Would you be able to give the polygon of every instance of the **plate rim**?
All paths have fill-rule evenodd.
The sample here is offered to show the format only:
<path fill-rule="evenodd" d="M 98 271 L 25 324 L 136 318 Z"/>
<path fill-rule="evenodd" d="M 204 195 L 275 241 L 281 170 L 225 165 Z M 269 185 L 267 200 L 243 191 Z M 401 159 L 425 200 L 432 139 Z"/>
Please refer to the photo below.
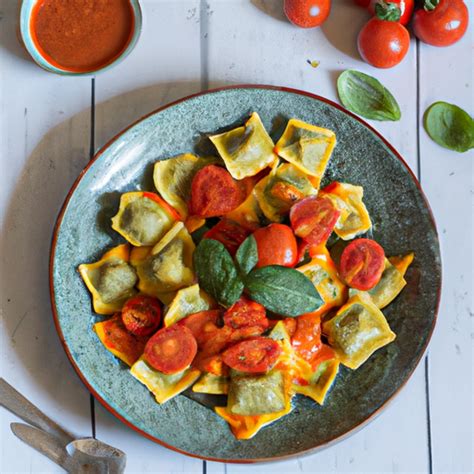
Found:
<path fill-rule="evenodd" d="M 137 119 L 106 142 L 94 155 L 79 174 L 67 194 L 61 207 L 55 222 L 51 241 L 49 263 L 49 294 L 54 324 L 62 346 L 69 361 L 82 382 L 93 396 L 103 407 L 127 426 L 146 438 L 164 447 L 184 455 L 207 461 L 237 464 L 246 464 L 275 462 L 308 455 L 329 447 L 353 435 L 366 426 L 385 410 L 405 386 L 410 379 L 425 355 L 437 323 L 437 319 L 439 311 L 442 285 L 442 262 L 440 244 L 436 223 L 431 207 L 418 179 L 401 155 L 382 134 L 364 120 L 334 101 L 310 92 L 294 88 L 273 85 L 259 84 L 235 84 L 206 90 L 191 94 L 166 104 Z M 400 162 L 405 168 L 418 189 L 428 212 L 429 219 L 435 234 L 440 252 L 440 265 L 439 286 L 437 290 L 436 303 L 433 320 L 427 339 L 411 371 L 401 385 L 374 412 L 361 422 L 356 424 L 344 433 L 333 438 L 324 443 L 296 453 L 265 458 L 226 459 L 203 456 L 186 451 L 171 445 L 150 434 L 136 426 L 119 413 L 104 399 L 91 386 L 74 359 L 65 340 L 59 320 L 54 287 L 54 262 L 59 230 L 69 203 L 76 189 L 89 169 L 116 140 L 136 125 L 150 117 L 164 110 L 197 97 L 235 89 L 252 89 L 278 91 L 304 96 L 327 104 L 356 120 L 375 134 Z"/>

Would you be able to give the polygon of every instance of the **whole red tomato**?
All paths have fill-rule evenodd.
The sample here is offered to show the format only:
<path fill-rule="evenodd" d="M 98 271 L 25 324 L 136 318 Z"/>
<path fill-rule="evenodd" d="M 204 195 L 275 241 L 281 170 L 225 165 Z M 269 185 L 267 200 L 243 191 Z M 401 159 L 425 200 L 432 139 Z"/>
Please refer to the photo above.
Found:
<path fill-rule="evenodd" d="M 456 42 L 462 38 L 467 29 L 469 21 L 469 13 L 465 3 L 461 0 L 425 0 L 425 7 L 416 11 L 413 20 L 413 29 L 416 36 L 422 41 L 428 44 L 439 47 L 448 46 Z"/>
<path fill-rule="evenodd" d="M 272 265 L 280 265 L 288 267 L 293 267 L 297 262 L 298 252 L 296 239 L 291 228 L 285 225 L 275 223 L 256 230 L 253 235 L 257 243 L 258 257 L 257 267 Z"/>
<path fill-rule="evenodd" d="M 318 27 L 326 20 L 329 15 L 331 7 L 331 0 L 285 0 L 284 5 L 284 11 L 290 22 L 300 27 L 307 28 Z"/>
<path fill-rule="evenodd" d="M 377 8 L 383 10 L 387 16 L 394 13 L 394 9 L 398 8 L 400 12 L 400 18 L 398 21 L 403 25 L 407 25 L 411 19 L 414 9 L 414 0 L 370 0 L 368 7 L 369 10 L 372 15 L 376 15 L 376 5 L 378 4 L 381 6 Z"/>
<path fill-rule="evenodd" d="M 399 22 L 382 20 L 376 17 L 374 17 L 363 27 L 358 36 L 358 47 L 360 55 L 365 61 L 373 66 L 380 68 L 390 68 L 400 63 L 408 52 L 410 41 L 410 37 L 406 28 Z"/>

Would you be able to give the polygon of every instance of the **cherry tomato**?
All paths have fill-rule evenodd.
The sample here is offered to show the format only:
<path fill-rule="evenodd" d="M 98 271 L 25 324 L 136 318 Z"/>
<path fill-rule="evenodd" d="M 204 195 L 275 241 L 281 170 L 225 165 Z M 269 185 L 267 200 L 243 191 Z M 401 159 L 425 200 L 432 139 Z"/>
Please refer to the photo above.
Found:
<path fill-rule="evenodd" d="M 219 354 L 223 350 L 232 342 L 232 337 L 235 331 L 231 328 L 227 326 L 223 326 L 222 328 L 218 328 L 216 331 L 203 334 L 202 351 L 202 357 L 209 356 Z"/>
<path fill-rule="evenodd" d="M 469 12 L 467 7 L 462 0 L 439 0 L 439 3 L 432 10 L 426 10 L 427 7 L 417 10 L 414 15 L 413 22 L 413 29 L 416 36 L 422 41 L 428 44 L 439 47 L 448 46 L 456 42 L 462 38 L 467 29 L 469 21 Z M 431 4 L 435 5 L 437 0 L 431 0 Z"/>
<path fill-rule="evenodd" d="M 292 267 L 297 263 L 298 252 L 296 239 L 290 227 L 282 224 L 275 223 L 256 230 L 253 234 L 257 243 L 258 255 L 258 260 L 257 267 L 261 267 L 271 265 L 280 265 L 288 267 Z"/>
<path fill-rule="evenodd" d="M 400 19 L 397 21 L 403 25 L 408 24 L 413 14 L 414 8 L 414 0 L 370 0 L 368 7 L 369 10 L 372 15 L 375 15 L 376 11 L 376 4 L 380 4 L 384 10 L 386 15 L 390 15 L 393 10 L 392 4 L 400 10 Z"/>
<path fill-rule="evenodd" d="M 309 313 L 309 314 L 302 315 L 296 318 L 296 329 L 291 341 L 294 348 L 298 355 L 309 362 L 311 362 L 314 358 L 316 353 L 320 350 L 321 344 L 321 320 L 320 316 Z"/>
<path fill-rule="evenodd" d="M 358 6 L 366 8 L 369 6 L 371 0 L 354 0 L 354 4 L 355 2 Z"/>
<path fill-rule="evenodd" d="M 336 356 L 334 350 L 329 346 L 323 343 L 320 348 L 318 352 L 315 355 L 311 363 L 313 370 L 317 370 L 317 368 L 321 363 L 335 358 Z"/>
<path fill-rule="evenodd" d="M 306 28 L 318 27 L 328 18 L 331 8 L 331 0 L 285 0 L 284 5 L 284 11 L 289 21 L 299 27 Z"/>
<path fill-rule="evenodd" d="M 375 67 L 382 68 L 390 68 L 400 63 L 408 52 L 410 41 L 410 37 L 406 28 L 398 22 L 382 20 L 375 17 L 367 22 L 360 32 L 358 38 L 358 47 L 361 57 L 368 63 Z"/>
<path fill-rule="evenodd" d="M 251 300 L 244 296 L 243 296 L 227 310 L 224 315 L 224 324 L 234 329 L 238 329 L 253 326 L 262 326 L 264 330 L 268 327 L 268 320 L 266 317 L 266 309 L 260 304 Z"/>
<path fill-rule="evenodd" d="M 124 355 L 124 359 L 131 365 L 139 359 L 143 352 L 145 346 L 149 338 L 145 336 L 137 336 L 129 332 L 123 322 L 120 313 L 116 313 L 115 315 L 103 323 L 104 335 L 104 344 L 107 348 L 112 349 Z"/>
<path fill-rule="evenodd" d="M 276 362 L 281 352 L 281 346 L 274 340 L 263 337 L 257 337 L 257 338 L 245 340 L 236 344 L 223 352 L 222 357 L 225 364 L 234 369 L 239 371 L 251 373 L 262 373 L 271 369 Z"/>
<path fill-rule="evenodd" d="M 217 322 L 220 312 L 219 310 L 207 310 L 186 316 L 176 324 L 187 327 L 190 330 L 200 347 L 208 340 L 210 336 L 218 330 Z"/>
<path fill-rule="evenodd" d="M 197 343 L 192 333 L 187 327 L 179 325 L 173 325 L 162 329 L 152 336 L 147 343 L 144 350 L 144 356 L 148 364 L 158 371 L 167 374 L 172 374 L 180 372 L 187 368 L 193 360 L 197 352 Z"/>
<path fill-rule="evenodd" d="M 238 224 L 228 219 L 222 219 L 212 228 L 204 234 L 203 238 L 217 240 L 223 244 L 233 257 L 241 244 L 246 238 L 250 232 Z"/>
<path fill-rule="evenodd" d="M 342 253 L 340 261 L 340 272 L 341 276 L 350 287 L 364 291 L 370 290 L 379 282 L 385 266 L 385 256 L 383 248 L 376 242 L 369 239 L 361 238 L 353 241 L 346 247 Z"/>
<path fill-rule="evenodd" d="M 161 318 L 161 304 L 158 299 L 144 295 L 138 295 L 128 300 L 123 307 L 122 312 L 122 319 L 124 324 L 128 331 L 137 336 L 144 336 L 152 334 L 159 326 Z"/>
<path fill-rule="evenodd" d="M 191 186 L 191 197 L 190 208 L 191 214 L 203 217 L 213 217 L 220 216 L 232 211 L 240 205 L 245 198 L 245 193 L 239 185 L 225 168 L 214 165 L 208 165 L 197 172 L 194 177 Z"/>
<path fill-rule="evenodd" d="M 325 243 L 332 232 L 341 213 L 329 198 L 310 196 L 298 202 L 291 208 L 290 215 L 291 224 L 295 234 L 313 246 L 317 246 Z"/>

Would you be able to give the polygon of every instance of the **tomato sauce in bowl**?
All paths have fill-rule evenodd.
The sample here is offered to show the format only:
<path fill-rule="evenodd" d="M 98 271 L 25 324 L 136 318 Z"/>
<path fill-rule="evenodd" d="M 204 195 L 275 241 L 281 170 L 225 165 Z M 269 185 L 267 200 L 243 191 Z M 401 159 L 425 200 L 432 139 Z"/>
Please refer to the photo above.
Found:
<path fill-rule="evenodd" d="M 53 66 L 61 70 L 79 73 L 86 73 L 96 71 L 114 62 L 127 48 L 134 33 L 135 23 L 132 7 L 129 0 L 39 0 L 33 8 L 30 26 L 30 34 L 36 47 L 45 60 Z"/>

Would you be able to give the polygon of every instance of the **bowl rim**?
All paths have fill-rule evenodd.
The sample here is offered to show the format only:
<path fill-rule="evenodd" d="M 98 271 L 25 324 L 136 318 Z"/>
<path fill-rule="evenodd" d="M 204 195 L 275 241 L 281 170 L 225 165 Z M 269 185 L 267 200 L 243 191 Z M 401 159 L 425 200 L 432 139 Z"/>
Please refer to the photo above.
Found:
<path fill-rule="evenodd" d="M 79 77 L 88 76 L 94 76 L 108 70 L 123 61 L 134 49 L 140 38 L 143 26 L 143 15 L 139 0 L 130 0 L 130 5 L 134 19 L 133 29 L 132 29 L 128 43 L 121 53 L 110 62 L 99 68 L 90 71 L 80 72 L 59 68 L 48 61 L 39 50 L 36 45 L 31 33 L 31 23 L 32 11 L 34 7 L 39 0 L 33 0 L 29 2 L 26 0 L 21 0 L 19 8 L 19 23 L 18 28 L 19 38 L 24 48 L 34 63 L 46 71 L 63 76 Z"/>
<path fill-rule="evenodd" d="M 229 90 L 244 89 L 271 90 L 299 95 L 323 102 L 335 108 L 356 120 L 373 132 L 401 163 L 405 167 L 418 189 L 428 211 L 429 218 L 439 246 L 439 236 L 432 210 L 417 178 L 399 152 L 373 127 L 358 116 L 331 100 L 310 92 L 288 87 L 262 84 L 239 84 L 211 89 L 186 96 L 162 106 L 143 116 L 119 132 L 99 149 L 81 172 L 68 192 L 59 212 L 54 228 L 50 248 L 49 271 L 50 298 L 54 322 L 61 343 L 71 364 L 79 377 L 91 394 L 112 414 L 130 428 L 152 441 L 176 452 L 195 458 L 207 461 L 238 464 L 265 463 L 286 460 L 315 453 L 349 437 L 356 433 L 376 418 L 395 398 L 410 379 L 424 357 L 436 326 L 440 303 L 442 283 L 442 262 L 440 258 L 440 283 L 437 291 L 435 308 L 433 321 L 426 341 L 411 371 L 403 382 L 391 396 L 378 408 L 362 422 L 356 424 L 344 433 L 335 437 L 320 445 L 291 454 L 266 458 L 226 459 L 202 456 L 180 449 L 165 442 L 134 425 L 118 412 L 94 390 L 75 362 L 66 342 L 59 321 L 56 303 L 53 274 L 55 254 L 59 231 L 65 212 L 76 189 L 89 169 L 109 147 L 115 141 L 133 127 L 151 116 L 176 105 L 194 98 Z"/>

